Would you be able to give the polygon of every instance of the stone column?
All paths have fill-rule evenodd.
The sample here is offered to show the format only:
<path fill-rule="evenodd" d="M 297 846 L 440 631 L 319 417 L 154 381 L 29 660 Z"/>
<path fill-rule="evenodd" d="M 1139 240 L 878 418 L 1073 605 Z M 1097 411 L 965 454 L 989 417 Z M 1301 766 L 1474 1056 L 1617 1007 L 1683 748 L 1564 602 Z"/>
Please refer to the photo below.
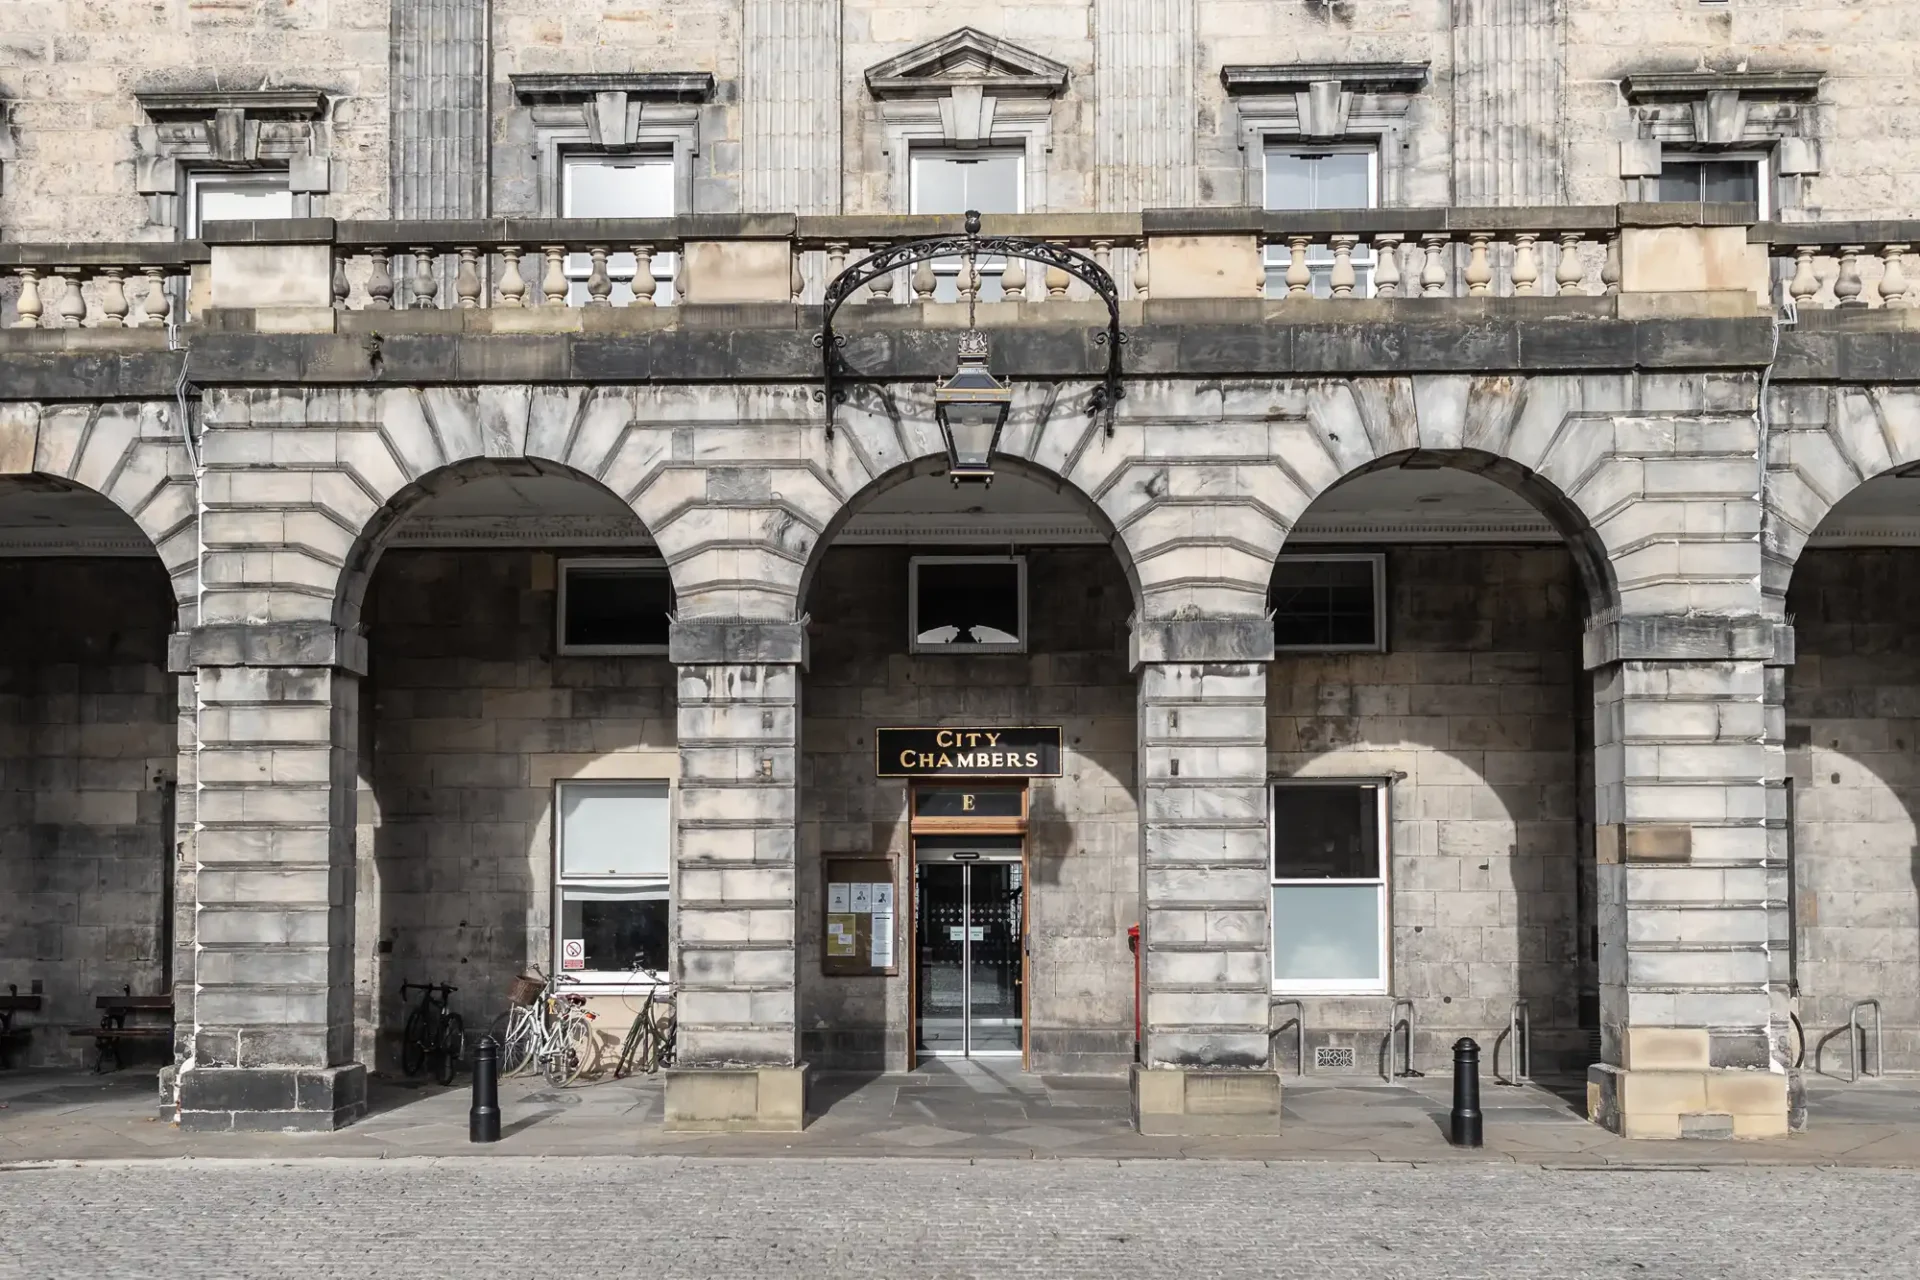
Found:
<path fill-rule="evenodd" d="M 1270 978 L 1266 694 L 1274 631 L 1267 618 L 1135 623 L 1132 655 L 1139 675 L 1142 947 L 1143 1054 L 1133 1073 L 1134 1123 L 1144 1133 L 1231 1134 L 1276 1129 L 1279 1121 L 1279 1080 L 1272 1068 L 1269 1034 Z"/>
<path fill-rule="evenodd" d="M 1561 101 L 1565 15 L 1563 0 L 1457 0 L 1453 7 L 1453 203 L 1461 205 L 1552 205 L 1563 200 Z"/>
<path fill-rule="evenodd" d="M 171 666 L 196 673 L 198 733 L 192 774 L 197 794 L 181 811 L 192 814 L 196 945 L 191 1045 L 178 1079 L 179 1118 L 184 1129 L 307 1130 L 336 1128 L 365 1114 L 365 1069 L 352 1061 L 352 950 L 355 771 L 359 681 L 365 670 L 364 640 L 323 622 L 206 626 L 174 638 Z"/>
<path fill-rule="evenodd" d="M 1100 210 L 1136 210 L 1152 207 L 1188 207 L 1198 202 L 1198 174 L 1195 141 L 1197 98 L 1194 76 L 1196 0 L 1096 0 L 1093 6 L 1095 199 Z"/>
<path fill-rule="evenodd" d="M 808 214 L 832 214 L 842 212 L 842 175 L 847 166 L 842 154 L 842 0 L 743 0 L 741 57 L 742 181 L 744 210 Z"/>
<path fill-rule="evenodd" d="M 678 1036 L 675 1067 L 666 1078 L 665 1119 L 668 1128 L 708 1130 L 797 1130 L 805 1124 L 805 1065 L 798 1060 L 795 983 L 795 878 L 798 687 L 805 633 L 799 624 L 700 620 L 673 624 L 669 655 L 678 665 L 678 739 L 681 766 L 677 811 L 674 976 Z"/>
<path fill-rule="evenodd" d="M 475 219 L 488 213 L 488 0 L 392 0 L 390 54 L 391 216 L 397 218 Z"/>
<path fill-rule="evenodd" d="M 1589 1071 L 1590 1118 L 1628 1137 L 1770 1137 L 1787 1131 L 1789 1087 L 1784 1019 L 1782 932 L 1775 922 L 1785 903 L 1783 716 L 1778 662 L 1791 660 L 1791 632 L 1764 619 L 1642 618 L 1615 620 L 1588 633 L 1585 660 L 1595 674 L 1596 849 L 1603 1061 Z"/>

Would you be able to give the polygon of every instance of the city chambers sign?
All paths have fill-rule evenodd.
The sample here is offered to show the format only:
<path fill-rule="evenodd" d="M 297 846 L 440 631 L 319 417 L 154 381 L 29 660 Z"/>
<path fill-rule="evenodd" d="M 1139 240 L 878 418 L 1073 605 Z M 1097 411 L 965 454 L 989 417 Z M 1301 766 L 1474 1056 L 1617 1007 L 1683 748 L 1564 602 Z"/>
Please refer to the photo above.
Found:
<path fill-rule="evenodd" d="M 943 728 L 877 728 L 876 733 L 876 763 L 879 777 L 994 777 L 1059 776 L 1060 770 L 1061 730 L 1057 727 L 947 727 Z"/>

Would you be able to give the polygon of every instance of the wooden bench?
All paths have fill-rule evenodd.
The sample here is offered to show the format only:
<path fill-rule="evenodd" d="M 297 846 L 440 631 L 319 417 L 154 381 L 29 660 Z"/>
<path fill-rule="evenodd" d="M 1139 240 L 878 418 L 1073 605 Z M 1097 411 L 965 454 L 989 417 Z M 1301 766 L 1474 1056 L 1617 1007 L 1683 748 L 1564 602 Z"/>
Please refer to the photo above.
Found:
<path fill-rule="evenodd" d="M 104 1013 L 98 1028 L 74 1028 L 70 1033 L 73 1038 L 93 1038 L 96 1043 L 97 1055 L 95 1072 L 105 1072 L 108 1054 L 112 1055 L 117 1070 L 126 1067 L 125 1048 L 128 1042 L 172 1041 L 174 1031 L 171 1023 L 174 1004 L 172 995 L 133 996 L 130 987 L 124 987 L 122 995 L 97 996 L 96 1007 Z M 130 1013 L 163 1013 L 168 1014 L 168 1025 L 126 1025 Z"/>
<path fill-rule="evenodd" d="M 31 1037 L 31 1027 L 14 1027 L 13 1022 L 14 1015 L 19 1012 L 38 1012 L 42 1007 L 43 997 L 37 994 L 20 996 L 16 983 L 7 986 L 8 995 L 0 998 L 0 1067 L 4 1067 L 7 1052 L 15 1045 L 22 1044 Z"/>

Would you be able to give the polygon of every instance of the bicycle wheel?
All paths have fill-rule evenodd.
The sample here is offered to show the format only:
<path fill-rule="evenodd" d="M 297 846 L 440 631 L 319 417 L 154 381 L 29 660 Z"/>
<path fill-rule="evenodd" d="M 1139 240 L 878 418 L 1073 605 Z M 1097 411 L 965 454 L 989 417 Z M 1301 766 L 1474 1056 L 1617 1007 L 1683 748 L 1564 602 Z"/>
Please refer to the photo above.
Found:
<path fill-rule="evenodd" d="M 464 1057 L 464 1022 L 458 1014 L 449 1012 L 442 1017 L 435 1049 L 435 1077 L 441 1085 L 450 1085 Z"/>
<path fill-rule="evenodd" d="M 537 1027 L 529 1009 L 514 1007 L 495 1018 L 489 1032 L 498 1049 L 498 1071 L 501 1078 L 515 1076 L 526 1070 L 531 1061 L 538 1038 Z"/>
<path fill-rule="evenodd" d="M 567 1017 L 553 1030 L 542 1052 L 541 1063 L 544 1078 L 551 1087 L 565 1087 L 576 1081 L 586 1068 L 592 1051 L 593 1033 L 589 1020 L 576 1015 Z"/>
<path fill-rule="evenodd" d="M 615 1079 L 622 1079 L 637 1069 L 644 1071 L 651 1069 L 647 1066 L 646 1046 L 651 1038 L 649 1033 L 651 1021 L 649 1008 L 645 1007 L 636 1016 L 623 1042 L 613 1073 Z"/>
<path fill-rule="evenodd" d="M 652 1072 L 672 1067 L 674 1063 L 677 1037 L 677 1024 L 671 1006 L 666 1011 L 656 1016 L 653 1061 L 648 1070 Z"/>
<path fill-rule="evenodd" d="M 404 1025 L 401 1046 L 401 1065 L 405 1076 L 415 1076 L 421 1073 L 425 1065 L 429 1043 L 430 1018 L 427 1008 L 423 1005 L 411 1011 Z"/>

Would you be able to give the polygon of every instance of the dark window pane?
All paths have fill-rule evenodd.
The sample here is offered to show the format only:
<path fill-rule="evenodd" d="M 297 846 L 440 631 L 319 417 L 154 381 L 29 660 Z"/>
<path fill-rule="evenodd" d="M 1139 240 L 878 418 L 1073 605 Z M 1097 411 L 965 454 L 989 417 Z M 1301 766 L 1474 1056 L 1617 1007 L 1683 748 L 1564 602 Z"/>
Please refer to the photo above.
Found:
<path fill-rule="evenodd" d="M 1376 787 L 1359 785 L 1291 786 L 1274 787 L 1274 879 L 1374 879 L 1380 875 Z"/>
<path fill-rule="evenodd" d="M 668 614 L 673 606 L 671 586 L 665 570 L 574 566 L 568 568 L 563 640 L 567 646 L 664 646 L 667 642 Z"/>
<path fill-rule="evenodd" d="M 1020 640 L 1020 575 L 1018 563 L 947 563 L 929 562 L 918 565 L 917 614 L 917 641 L 923 645 L 1017 644 Z"/>
<path fill-rule="evenodd" d="M 1372 561 L 1327 561 L 1281 558 L 1276 565 L 1271 595 L 1275 618 L 1275 643 L 1282 646 L 1372 646 L 1376 643 L 1374 569 Z"/>
<path fill-rule="evenodd" d="M 1697 162 L 1665 161 L 1662 166 L 1659 182 L 1659 200 L 1666 202 L 1697 202 L 1701 201 L 1701 165 Z"/>
<path fill-rule="evenodd" d="M 1663 162 L 1659 183 L 1659 199 L 1669 202 L 1758 203 L 1760 164 L 1753 160 L 1667 160 Z"/>
<path fill-rule="evenodd" d="M 562 887 L 562 939 L 584 941 L 584 971 L 625 974 L 637 969 L 660 973 L 666 970 L 668 953 L 668 895 L 666 889 L 588 890 Z"/>

